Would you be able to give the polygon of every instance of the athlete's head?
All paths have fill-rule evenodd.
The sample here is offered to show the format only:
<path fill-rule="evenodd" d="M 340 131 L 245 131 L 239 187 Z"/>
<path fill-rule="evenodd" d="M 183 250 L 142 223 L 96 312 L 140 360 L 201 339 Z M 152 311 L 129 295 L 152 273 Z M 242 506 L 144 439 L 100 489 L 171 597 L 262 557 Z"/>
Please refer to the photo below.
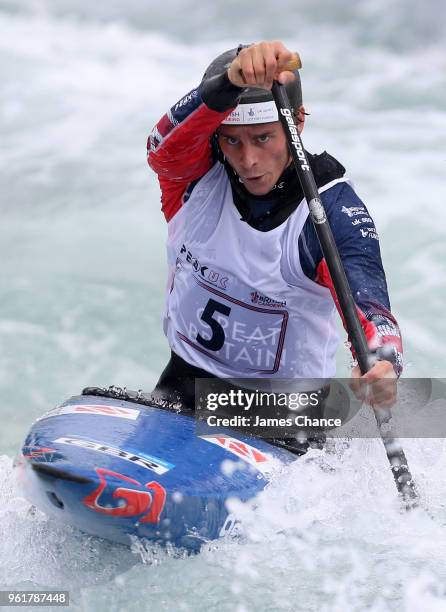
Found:
<path fill-rule="evenodd" d="M 217 130 L 218 143 L 223 154 L 249 192 L 254 195 L 265 195 L 276 185 L 279 178 L 290 162 L 290 157 L 285 134 L 278 118 L 278 113 L 270 90 L 250 87 L 246 89 L 241 96 L 238 105 Z M 305 116 L 302 101 L 301 85 L 298 71 L 296 69 L 294 81 L 286 85 L 287 93 L 294 111 L 299 130 L 303 129 Z M 206 70 L 204 78 L 222 74 L 230 65 L 237 53 L 237 48 L 224 53 L 214 60 Z"/>

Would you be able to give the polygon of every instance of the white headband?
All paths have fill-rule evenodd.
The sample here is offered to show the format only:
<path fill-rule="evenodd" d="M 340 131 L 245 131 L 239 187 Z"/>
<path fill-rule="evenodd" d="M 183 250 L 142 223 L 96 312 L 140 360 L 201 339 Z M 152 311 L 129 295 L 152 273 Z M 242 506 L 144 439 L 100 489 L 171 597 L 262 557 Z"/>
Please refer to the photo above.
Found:
<path fill-rule="evenodd" d="M 247 104 L 239 104 L 228 116 L 222 123 L 228 125 L 235 125 L 258 124 L 278 121 L 278 114 L 276 106 L 273 100 L 270 101 Z"/>

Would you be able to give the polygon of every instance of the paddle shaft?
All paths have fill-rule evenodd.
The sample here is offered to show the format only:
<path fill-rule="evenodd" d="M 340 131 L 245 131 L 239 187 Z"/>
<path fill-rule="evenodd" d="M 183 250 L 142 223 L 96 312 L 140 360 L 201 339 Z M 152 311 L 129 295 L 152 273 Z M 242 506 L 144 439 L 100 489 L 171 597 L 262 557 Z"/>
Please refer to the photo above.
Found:
<path fill-rule="evenodd" d="M 360 322 L 357 310 L 338 250 L 321 200 L 307 156 L 294 119 L 294 115 L 284 86 L 274 80 L 272 88 L 272 93 L 285 134 L 294 165 L 305 197 L 319 242 L 332 279 L 335 292 L 342 313 L 349 338 L 355 352 L 361 372 L 365 373 L 372 367 L 376 360 L 369 350 L 364 331 Z M 418 496 L 413 479 L 409 470 L 406 458 L 400 442 L 389 432 L 384 432 L 383 425 L 387 420 L 383 414 L 375 412 L 379 429 L 389 461 L 398 491 L 402 496 L 408 508 L 414 506 Z"/>

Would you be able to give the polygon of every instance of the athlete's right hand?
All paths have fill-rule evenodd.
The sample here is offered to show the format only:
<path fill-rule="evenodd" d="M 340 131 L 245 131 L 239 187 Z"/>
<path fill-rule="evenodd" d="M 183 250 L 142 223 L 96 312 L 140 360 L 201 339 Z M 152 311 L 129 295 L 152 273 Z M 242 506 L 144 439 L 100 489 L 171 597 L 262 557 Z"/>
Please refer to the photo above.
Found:
<path fill-rule="evenodd" d="M 286 48 L 282 42 L 278 41 L 265 42 L 263 41 L 242 49 L 239 54 L 232 62 L 228 69 L 228 78 L 235 85 L 239 87 L 255 87 L 270 90 L 274 79 L 285 85 L 295 79 L 293 72 L 285 70 L 286 65 L 292 58 L 292 52 Z"/>

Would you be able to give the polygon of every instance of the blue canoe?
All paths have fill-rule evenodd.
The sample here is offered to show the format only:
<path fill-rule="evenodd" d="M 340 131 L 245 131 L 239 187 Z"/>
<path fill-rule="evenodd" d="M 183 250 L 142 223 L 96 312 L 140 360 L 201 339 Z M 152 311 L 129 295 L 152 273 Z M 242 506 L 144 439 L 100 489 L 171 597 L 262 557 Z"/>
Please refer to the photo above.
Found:
<path fill-rule="evenodd" d="M 225 502 L 232 497 L 246 502 L 264 489 L 276 468 L 295 460 L 296 456 L 285 449 L 271 445 L 263 440 L 242 435 L 231 430 L 211 430 L 203 435 L 196 434 L 196 422 L 193 416 L 117 398 L 92 395 L 80 395 L 72 398 L 44 415 L 34 423 L 26 439 L 16 465 L 26 498 L 45 513 L 83 531 L 121 544 L 130 545 L 133 536 L 198 552 L 203 542 L 216 539 L 230 530 L 232 521 Z"/>

